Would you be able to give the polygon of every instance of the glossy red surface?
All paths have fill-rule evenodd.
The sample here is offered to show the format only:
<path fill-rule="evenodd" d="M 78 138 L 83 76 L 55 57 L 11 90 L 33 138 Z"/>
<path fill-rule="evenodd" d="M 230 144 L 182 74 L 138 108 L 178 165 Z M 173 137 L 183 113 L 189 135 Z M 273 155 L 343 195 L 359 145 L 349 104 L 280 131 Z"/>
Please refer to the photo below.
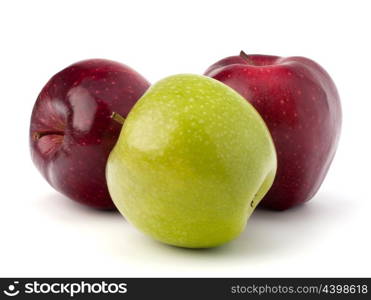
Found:
<path fill-rule="evenodd" d="M 30 131 L 30 142 L 32 159 L 39 170 L 49 183 L 57 190 L 74 200 L 100 209 L 113 209 L 114 207 L 107 189 L 105 175 L 105 167 L 108 156 L 116 141 L 121 130 L 121 125 L 111 118 L 112 112 L 116 112 L 125 117 L 136 102 L 148 88 L 149 84 L 142 76 L 132 69 L 120 63 L 101 59 L 92 59 L 75 63 L 53 76 L 44 87 L 38 97 L 32 113 Z"/>
<path fill-rule="evenodd" d="M 304 57 L 282 57 L 262 55 L 247 55 L 242 52 L 240 56 L 234 56 L 223 59 L 210 67 L 205 74 L 226 84 L 234 89 L 247 99 L 259 112 L 269 127 L 276 147 L 278 159 L 278 168 L 276 178 L 272 187 L 259 205 L 271 209 L 282 210 L 307 201 L 314 196 L 324 179 L 336 151 L 341 127 L 341 109 L 339 96 L 333 81 L 324 69 L 316 63 Z"/>

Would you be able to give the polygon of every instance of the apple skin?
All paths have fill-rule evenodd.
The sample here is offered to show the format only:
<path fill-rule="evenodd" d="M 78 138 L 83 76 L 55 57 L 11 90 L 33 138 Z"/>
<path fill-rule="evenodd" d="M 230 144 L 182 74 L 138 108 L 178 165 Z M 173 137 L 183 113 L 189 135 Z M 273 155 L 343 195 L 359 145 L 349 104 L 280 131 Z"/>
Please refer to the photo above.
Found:
<path fill-rule="evenodd" d="M 275 210 L 284 210 L 309 200 L 316 194 L 326 175 L 335 154 L 341 129 L 342 117 L 340 101 L 338 93 L 334 83 L 328 74 L 320 65 L 309 59 L 302 57 L 282 57 L 266 55 L 248 55 L 241 51 L 240 56 L 232 56 L 221 60 L 209 67 L 204 74 L 224 83 L 238 92 L 254 106 L 262 116 L 270 130 L 276 147 L 278 159 L 278 171 L 273 186 L 261 202 L 260 206 Z"/>
<path fill-rule="evenodd" d="M 106 173 L 109 190 L 115 204 L 125 218 L 143 232 L 158 240 L 171 245 L 192 248 L 204 248 L 217 246 L 236 238 L 243 230 L 247 220 L 263 196 L 272 184 L 276 169 L 276 156 L 273 142 L 268 129 L 261 117 L 247 101 L 228 86 L 205 76 L 186 74 L 181 74 L 168 77 L 153 85 L 137 103 L 127 117 L 119 138 L 108 159 Z"/>
<path fill-rule="evenodd" d="M 116 142 L 122 127 L 109 116 L 115 111 L 125 117 L 135 103 L 149 87 L 149 83 L 137 72 L 125 65 L 113 61 L 102 59 L 91 59 L 78 62 L 64 69 L 52 77 L 43 88 L 37 99 L 32 112 L 29 136 L 32 160 L 41 173 L 52 187 L 75 201 L 100 209 L 114 209 L 115 207 L 108 192 L 105 176 L 105 167 L 108 155 Z"/>

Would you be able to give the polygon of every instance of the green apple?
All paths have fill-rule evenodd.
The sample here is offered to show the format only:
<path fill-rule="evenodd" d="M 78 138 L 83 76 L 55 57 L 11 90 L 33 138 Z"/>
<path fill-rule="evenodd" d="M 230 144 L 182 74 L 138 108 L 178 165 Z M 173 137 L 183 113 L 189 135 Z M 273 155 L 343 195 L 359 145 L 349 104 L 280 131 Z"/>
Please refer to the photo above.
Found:
<path fill-rule="evenodd" d="M 211 78 L 189 74 L 182 74 L 166 78 L 151 87 L 136 104 L 125 121 L 119 138 L 109 157 L 106 169 L 106 174 L 109 191 L 115 204 L 126 219 L 143 232 L 162 242 L 177 246 L 193 248 L 203 248 L 217 246 L 232 240 L 242 232 L 249 217 L 273 182 L 276 170 L 276 153 L 270 134 L 263 120 L 257 112 L 244 98 L 227 86 Z"/>

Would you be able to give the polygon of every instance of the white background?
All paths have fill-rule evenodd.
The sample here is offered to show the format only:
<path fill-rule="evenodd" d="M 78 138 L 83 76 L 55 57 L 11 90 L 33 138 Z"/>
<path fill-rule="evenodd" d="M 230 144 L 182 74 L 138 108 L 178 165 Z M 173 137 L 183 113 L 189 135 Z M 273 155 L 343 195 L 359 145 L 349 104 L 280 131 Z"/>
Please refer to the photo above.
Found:
<path fill-rule="evenodd" d="M 370 94 L 371 80 L 370 7 L 366 1 L 159 1 L 2 1 L 0 5 L 0 73 L 1 140 L 0 253 L 0 276 L 252 276 L 371 276 L 371 244 L 370 239 L 371 217 L 370 172 L 371 164 L 370 121 L 371 101 Z M 208 66 L 223 57 L 238 54 L 242 48 L 248 53 L 270 54 L 283 56 L 300 55 L 314 59 L 327 69 L 337 84 L 342 100 L 344 118 L 342 136 L 337 154 L 329 173 L 318 194 L 307 204 L 284 212 L 256 211 L 248 222 L 245 232 L 236 240 L 224 246 L 208 250 L 189 250 L 166 246 L 151 240 L 133 228 L 117 213 L 106 213 L 93 210 L 74 203 L 52 189 L 39 174 L 31 162 L 28 147 L 28 128 L 32 106 L 39 92 L 50 76 L 70 64 L 81 59 L 97 57 L 108 58 L 128 64 L 153 82 L 175 73 L 203 73 Z"/>

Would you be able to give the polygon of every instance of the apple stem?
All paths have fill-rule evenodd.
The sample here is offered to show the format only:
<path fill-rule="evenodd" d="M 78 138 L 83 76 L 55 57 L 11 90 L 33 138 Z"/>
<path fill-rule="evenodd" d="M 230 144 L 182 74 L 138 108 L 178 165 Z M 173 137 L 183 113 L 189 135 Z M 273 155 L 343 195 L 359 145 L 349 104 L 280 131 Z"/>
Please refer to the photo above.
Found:
<path fill-rule="evenodd" d="M 111 118 L 120 124 L 123 125 L 125 121 L 125 118 L 119 114 L 115 112 L 114 111 L 111 115 Z"/>
<path fill-rule="evenodd" d="M 49 135 L 59 135 L 63 136 L 65 134 L 61 131 L 41 131 L 39 132 L 33 132 L 32 137 L 34 141 L 38 140 L 44 136 Z"/>
<path fill-rule="evenodd" d="M 32 136 L 33 138 L 33 140 L 38 140 L 41 136 L 40 132 L 34 132 Z"/>
<path fill-rule="evenodd" d="M 254 64 L 247 54 L 242 50 L 240 52 L 240 57 L 247 61 L 249 63 L 247 64 L 253 65 L 254 65 Z"/>

